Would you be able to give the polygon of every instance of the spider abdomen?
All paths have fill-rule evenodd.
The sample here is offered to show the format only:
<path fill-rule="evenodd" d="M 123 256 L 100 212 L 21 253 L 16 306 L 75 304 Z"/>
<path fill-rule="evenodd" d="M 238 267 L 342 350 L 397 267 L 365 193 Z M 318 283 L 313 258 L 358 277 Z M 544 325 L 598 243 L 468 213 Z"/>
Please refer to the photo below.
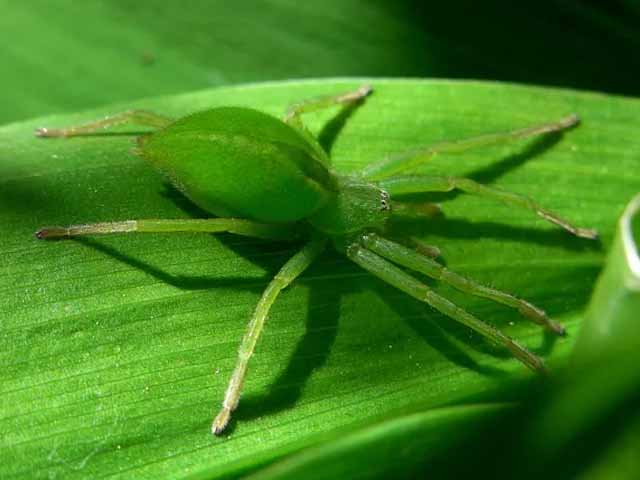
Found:
<path fill-rule="evenodd" d="M 331 199 L 337 190 L 336 180 L 325 164 L 325 154 L 298 131 L 274 117 L 252 109 L 233 107 L 223 107 L 209 110 L 185 117 L 156 132 L 140 137 L 138 153 L 164 174 L 172 184 L 200 207 L 218 216 L 234 216 L 266 222 L 294 222 L 308 217 Z"/>

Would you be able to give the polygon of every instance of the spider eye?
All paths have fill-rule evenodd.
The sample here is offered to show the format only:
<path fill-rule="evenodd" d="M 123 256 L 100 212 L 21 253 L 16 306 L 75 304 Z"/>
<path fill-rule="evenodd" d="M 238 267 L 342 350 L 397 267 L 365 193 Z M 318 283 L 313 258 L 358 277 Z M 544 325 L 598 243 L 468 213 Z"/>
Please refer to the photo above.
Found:
<path fill-rule="evenodd" d="M 389 193 L 383 190 L 381 193 L 381 211 L 386 211 L 390 210 L 390 201 L 389 203 L 390 198 Z"/>

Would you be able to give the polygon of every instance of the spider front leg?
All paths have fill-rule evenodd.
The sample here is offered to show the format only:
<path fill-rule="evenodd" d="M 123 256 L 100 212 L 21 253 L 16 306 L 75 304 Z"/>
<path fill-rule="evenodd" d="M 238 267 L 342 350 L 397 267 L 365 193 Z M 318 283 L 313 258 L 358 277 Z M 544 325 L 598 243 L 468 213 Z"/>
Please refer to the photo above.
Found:
<path fill-rule="evenodd" d="M 338 105 L 345 105 L 357 102 L 369 95 L 373 91 L 370 85 L 363 85 L 355 90 L 342 93 L 337 95 L 325 96 L 309 99 L 292 105 L 287 111 L 284 117 L 284 122 L 293 124 L 297 126 L 301 126 L 300 114 L 316 111 Z"/>
<path fill-rule="evenodd" d="M 379 162 L 367 166 L 360 174 L 368 180 L 380 180 L 415 168 L 426 162 L 438 154 L 461 153 L 476 148 L 503 143 L 548 133 L 560 131 L 570 128 L 578 124 L 580 118 L 573 114 L 559 120 L 505 132 L 493 133 L 456 141 L 445 141 L 426 147 L 393 155 Z"/>
<path fill-rule="evenodd" d="M 155 113 L 142 110 L 131 110 L 117 114 L 92 122 L 86 124 L 58 129 L 47 128 L 45 127 L 36 129 L 35 134 L 40 137 L 65 137 L 80 136 L 126 124 L 132 124 L 157 128 L 161 128 L 166 126 L 173 121 L 169 118 Z"/>
<path fill-rule="evenodd" d="M 61 239 L 79 236 L 127 233 L 217 233 L 225 232 L 245 236 L 273 240 L 295 240 L 299 238 L 301 233 L 295 224 L 266 224 L 243 219 L 231 218 L 215 218 L 211 219 L 155 219 L 129 220 L 113 222 L 105 222 L 64 226 L 43 227 L 35 233 L 38 239 Z"/>
<path fill-rule="evenodd" d="M 529 303 L 505 292 L 482 285 L 471 279 L 453 272 L 436 261 L 416 251 L 372 233 L 361 236 L 362 244 L 369 250 L 395 263 L 424 274 L 430 277 L 444 282 L 461 291 L 477 296 L 489 299 L 516 309 L 525 317 L 559 335 L 564 335 L 565 330 L 562 325 L 549 318 L 543 310 Z"/>
<path fill-rule="evenodd" d="M 510 206 L 529 210 L 545 220 L 561 227 L 576 236 L 589 239 L 596 239 L 598 235 L 596 230 L 577 227 L 558 215 L 544 208 L 530 198 L 514 193 L 496 188 L 483 185 L 467 178 L 434 176 L 408 176 L 404 177 L 394 177 L 376 182 L 379 186 L 388 192 L 391 196 L 415 193 L 434 192 L 448 192 L 456 189 L 468 193 L 492 199 Z"/>
<path fill-rule="evenodd" d="M 118 222 L 108 222 L 60 227 L 49 227 L 39 230 L 35 235 L 41 239 L 71 238 L 76 236 L 97 235 L 138 232 L 143 233 L 172 233 L 185 232 L 216 233 L 225 232 L 259 238 L 278 240 L 293 240 L 299 237 L 300 232 L 294 226 L 263 224 L 242 219 L 226 218 L 209 219 L 145 220 L 130 220 Z M 326 238 L 318 237 L 311 240 L 283 266 L 266 288 L 254 312 L 238 352 L 238 360 L 226 391 L 221 411 L 216 417 L 212 426 L 212 433 L 219 435 L 229 422 L 231 413 L 238 404 L 249 361 L 252 355 L 269 311 L 279 293 L 290 284 L 322 253 L 326 245 Z"/>
<path fill-rule="evenodd" d="M 259 302 L 249 323 L 239 349 L 237 362 L 226 391 L 220 412 L 215 418 L 212 425 L 212 433 L 218 435 L 225 429 L 230 419 L 231 414 L 238 405 L 242 388 L 247 371 L 248 363 L 252 355 L 270 309 L 280 292 L 294 281 L 322 252 L 326 245 L 326 238 L 316 238 L 311 241 L 290 259 L 275 276 L 265 290 Z"/>
<path fill-rule="evenodd" d="M 349 258 L 363 268 L 386 282 L 420 301 L 428 304 L 445 315 L 467 326 L 493 342 L 506 348 L 519 360 L 532 370 L 539 372 L 546 372 L 543 360 L 503 333 L 490 325 L 480 320 L 468 312 L 436 293 L 426 285 L 409 275 L 389 261 L 366 248 L 361 243 L 354 243 L 348 247 L 346 253 Z"/>
<path fill-rule="evenodd" d="M 372 93 L 372 88 L 368 85 L 363 85 L 355 90 L 335 95 L 324 96 L 313 98 L 296 103 L 290 106 L 283 117 L 283 121 L 297 130 L 300 134 L 304 136 L 311 146 L 315 149 L 319 159 L 328 166 L 332 162 L 321 145 L 318 140 L 304 125 L 301 118 L 302 114 L 308 113 L 340 105 L 349 105 L 360 101 Z"/>

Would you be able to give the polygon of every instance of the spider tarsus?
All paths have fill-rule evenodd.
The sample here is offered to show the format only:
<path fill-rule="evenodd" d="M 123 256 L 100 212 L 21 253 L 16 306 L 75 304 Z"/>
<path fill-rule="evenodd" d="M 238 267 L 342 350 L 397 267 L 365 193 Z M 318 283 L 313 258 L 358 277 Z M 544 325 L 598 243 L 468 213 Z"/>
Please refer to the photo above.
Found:
<path fill-rule="evenodd" d="M 227 408 L 223 408 L 213 421 L 211 429 L 212 434 L 217 436 L 221 435 L 229 423 L 231 411 Z"/>
<path fill-rule="evenodd" d="M 532 353 L 513 340 L 511 340 L 511 347 L 506 345 L 513 355 L 533 371 L 539 374 L 545 375 L 549 375 L 551 371 L 547 368 L 543 359 L 537 355 Z M 526 355 L 522 355 L 524 352 Z M 514 346 L 518 349 L 513 348 Z"/>
<path fill-rule="evenodd" d="M 574 234 L 575 232 L 575 235 L 581 238 L 589 239 L 593 240 L 597 240 L 599 237 L 598 231 L 594 229 L 576 228 Z"/>
<path fill-rule="evenodd" d="M 560 121 L 559 124 L 562 128 L 569 128 L 578 125 L 581 121 L 578 115 L 574 113 L 573 113 L 568 116 Z"/>
<path fill-rule="evenodd" d="M 552 331 L 559 336 L 564 337 L 567 333 L 565 327 L 561 324 L 552 320 L 549 320 L 549 325 Z"/>
<path fill-rule="evenodd" d="M 60 227 L 47 227 L 39 230 L 35 233 L 36 238 L 43 240 L 44 239 L 59 238 L 68 237 L 68 230 L 64 228 Z"/>
<path fill-rule="evenodd" d="M 441 257 L 441 251 L 438 247 L 431 245 L 426 244 L 415 238 L 410 238 L 416 251 L 430 258 L 435 259 Z"/>
<path fill-rule="evenodd" d="M 360 86 L 357 90 L 349 92 L 340 97 L 339 101 L 348 103 L 360 101 L 368 96 L 373 92 L 373 88 L 370 85 L 367 84 Z"/>
<path fill-rule="evenodd" d="M 372 86 L 368 84 L 365 84 L 360 87 L 359 87 L 357 91 L 360 97 L 364 98 L 369 95 L 373 92 L 373 90 Z"/>
<path fill-rule="evenodd" d="M 55 137 L 61 137 L 66 136 L 61 130 L 55 129 L 51 129 L 44 127 L 40 127 L 42 128 L 37 128 L 34 132 L 35 136 L 40 137 L 48 138 Z"/>
<path fill-rule="evenodd" d="M 539 361 L 536 366 L 536 372 L 542 375 L 546 376 L 550 376 L 551 372 L 547 367 L 544 361 L 539 357 L 537 357 L 538 361 Z"/>

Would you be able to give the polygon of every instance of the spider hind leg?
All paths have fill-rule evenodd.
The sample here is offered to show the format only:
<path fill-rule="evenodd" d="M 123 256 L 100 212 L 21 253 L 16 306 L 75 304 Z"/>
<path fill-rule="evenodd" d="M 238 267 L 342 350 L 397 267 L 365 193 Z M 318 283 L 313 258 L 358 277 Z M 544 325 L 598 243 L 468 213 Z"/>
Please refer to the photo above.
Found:
<path fill-rule="evenodd" d="M 528 367 L 537 372 L 547 372 L 542 359 L 499 330 L 477 318 L 462 308 L 436 293 L 425 284 L 398 267 L 389 259 L 375 253 L 360 242 L 355 242 L 348 247 L 346 253 L 350 259 L 373 275 L 422 302 L 426 303 L 445 315 L 467 326 L 491 341 L 507 349 L 511 354 Z"/>

